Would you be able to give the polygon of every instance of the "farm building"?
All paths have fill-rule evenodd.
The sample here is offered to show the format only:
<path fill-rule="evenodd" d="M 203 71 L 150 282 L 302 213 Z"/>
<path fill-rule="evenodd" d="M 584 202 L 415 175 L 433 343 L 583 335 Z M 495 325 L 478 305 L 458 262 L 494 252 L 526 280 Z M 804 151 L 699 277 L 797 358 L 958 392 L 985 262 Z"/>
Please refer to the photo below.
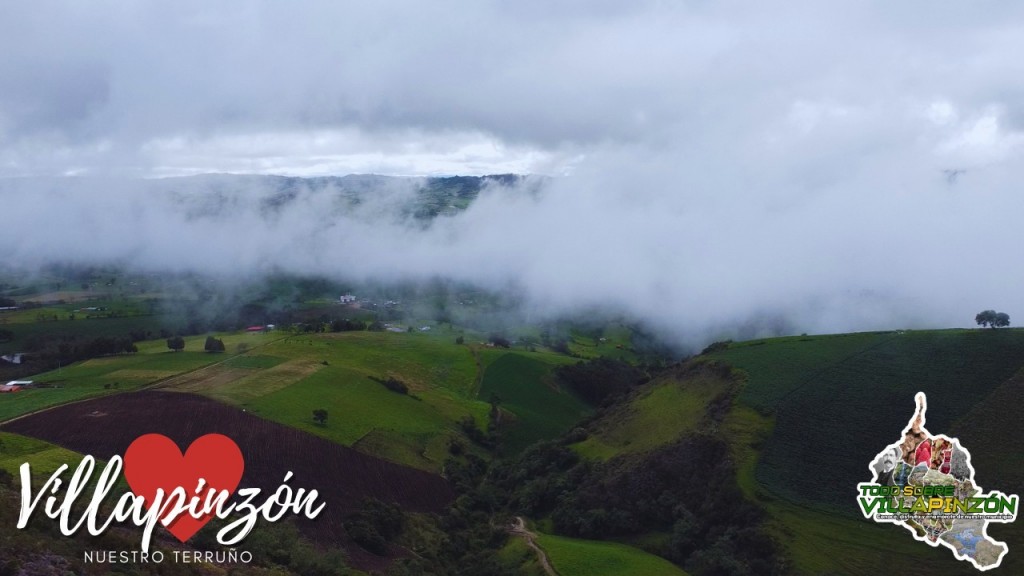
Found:
<path fill-rule="evenodd" d="M 264 326 L 251 326 L 246 329 L 247 332 L 262 332 L 266 329 L 265 328 Z"/>
<path fill-rule="evenodd" d="M 0 356 L 0 360 L 6 361 L 6 362 L 14 364 L 22 364 L 25 359 L 24 354 L 20 353 L 15 353 L 13 354 L 8 354 Z"/>
<path fill-rule="evenodd" d="M 13 380 L 6 383 L 5 388 L 20 388 L 29 387 L 33 385 L 33 381 L 27 380 Z"/>
<path fill-rule="evenodd" d="M 343 304 L 352 303 L 356 301 L 356 296 L 351 294 L 347 294 L 339 297 L 339 301 Z"/>

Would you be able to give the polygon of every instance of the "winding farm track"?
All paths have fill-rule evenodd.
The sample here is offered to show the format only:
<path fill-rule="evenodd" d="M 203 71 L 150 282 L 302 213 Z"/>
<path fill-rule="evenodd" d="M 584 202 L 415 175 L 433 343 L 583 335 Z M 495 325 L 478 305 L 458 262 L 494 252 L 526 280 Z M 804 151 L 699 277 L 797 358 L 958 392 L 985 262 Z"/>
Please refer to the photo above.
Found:
<path fill-rule="evenodd" d="M 550 563 L 546 553 L 536 543 L 536 534 L 527 529 L 523 517 L 516 516 L 508 531 L 512 534 L 522 537 L 530 548 L 536 553 L 541 564 L 546 573 L 550 576 L 558 576 L 558 574 Z"/>

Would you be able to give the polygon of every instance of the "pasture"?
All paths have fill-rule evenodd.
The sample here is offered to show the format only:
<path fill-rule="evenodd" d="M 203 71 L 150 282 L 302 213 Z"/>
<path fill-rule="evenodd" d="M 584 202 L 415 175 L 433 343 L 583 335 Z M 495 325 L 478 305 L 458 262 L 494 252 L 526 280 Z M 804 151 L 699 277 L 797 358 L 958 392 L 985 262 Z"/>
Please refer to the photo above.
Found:
<path fill-rule="evenodd" d="M 686 572 L 664 559 L 627 545 L 613 542 L 574 539 L 554 535 L 538 534 L 537 543 L 547 554 L 552 565 L 559 574 L 566 576 L 613 576 L 626 575 L 663 576 L 687 576 Z"/>

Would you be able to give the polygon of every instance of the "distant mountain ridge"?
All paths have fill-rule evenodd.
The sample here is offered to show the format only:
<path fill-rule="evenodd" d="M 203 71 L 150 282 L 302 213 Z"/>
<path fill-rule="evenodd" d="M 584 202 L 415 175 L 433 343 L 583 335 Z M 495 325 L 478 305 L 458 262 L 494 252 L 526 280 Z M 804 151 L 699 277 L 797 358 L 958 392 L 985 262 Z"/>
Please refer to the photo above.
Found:
<path fill-rule="evenodd" d="M 468 208 L 488 186 L 511 188 L 533 181 L 538 188 L 543 180 L 534 177 L 512 174 L 472 176 L 420 177 L 393 176 L 370 174 L 356 174 L 340 176 L 305 177 L 262 175 L 208 174 L 148 181 L 150 187 L 193 197 L 196 190 L 202 190 L 208 209 L 210 200 L 223 201 L 246 190 L 259 192 L 260 210 L 265 214 L 277 211 L 296 201 L 303 194 L 334 194 L 350 209 L 385 196 L 385 203 L 394 209 L 397 215 L 423 220 L 430 220 L 443 215 L 454 215 Z"/>
<path fill-rule="evenodd" d="M 174 209 L 181 208 L 189 218 L 215 218 L 255 210 L 263 217 L 272 217 L 303 201 L 314 203 L 320 215 L 348 213 L 370 206 L 369 216 L 416 220 L 424 224 L 439 216 L 455 215 L 465 210 L 488 188 L 520 188 L 531 193 L 538 191 L 548 179 L 542 177 L 512 174 L 472 176 L 416 177 L 364 174 L 312 177 L 215 173 L 154 179 L 84 177 L 0 178 L 0 200 L 18 201 L 28 194 L 38 197 L 53 194 L 56 201 L 77 199 L 89 202 L 97 192 L 111 193 L 118 200 L 138 200 L 137 193 L 166 197 Z"/>

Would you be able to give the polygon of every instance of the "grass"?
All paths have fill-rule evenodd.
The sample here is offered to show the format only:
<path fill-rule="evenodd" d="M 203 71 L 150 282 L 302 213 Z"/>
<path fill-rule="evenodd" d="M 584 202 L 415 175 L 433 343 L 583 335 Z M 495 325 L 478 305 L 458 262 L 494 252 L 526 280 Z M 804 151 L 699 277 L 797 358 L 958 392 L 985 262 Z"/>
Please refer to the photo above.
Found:
<path fill-rule="evenodd" d="M 31 320 L 19 321 L 12 320 L 8 323 L 0 325 L 3 329 L 10 330 L 14 336 L 13 341 L 0 343 L 0 353 L 24 351 L 29 340 L 34 337 L 61 337 L 91 339 L 103 336 L 110 337 L 123 337 L 133 331 L 144 331 L 158 332 L 164 320 L 157 316 L 140 316 L 109 318 L 100 318 L 35 322 L 37 310 L 18 311 L 23 315 L 31 314 Z"/>
<path fill-rule="evenodd" d="M 711 356 L 745 370 L 748 379 L 738 401 L 723 423 L 722 430 L 730 445 L 743 495 L 760 503 L 769 514 L 768 528 L 785 547 L 799 574 L 937 573 L 948 574 L 975 574 L 970 564 L 955 561 L 948 549 L 923 546 L 896 527 L 878 525 L 860 518 L 852 497 L 844 497 L 857 482 L 868 480 L 868 463 L 882 447 L 896 440 L 914 410 L 913 395 L 920 389 L 929 394 L 928 428 L 930 432 L 956 434 L 972 453 L 979 480 L 986 489 L 997 488 L 1009 493 L 1024 491 L 1024 473 L 1020 447 L 1010 441 L 991 445 L 991 438 L 1015 438 L 1024 433 L 1024 423 L 1009 406 L 1015 406 L 1024 390 L 1022 377 L 1007 381 L 1024 363 L 1024 331 L 947 330 L 939 331 L 790 338 L 739 344 Z M 1024 535 L 1010 526 L 994 525 L 989 534 L 1013 547 L 1024 547 Z M 1000 570 L 1017 574 L 1024 565 L 1010 553 Z"/>
<path fill-rule="evenodd" d="M 749 383 L 740 394 L 740 401 L 763 412 L 771 412 L 778 403 L 808 383 L 820 371 L 826 367 L 856 356 L 897 336 L 889 331 L 835 335 L 790 337 L 751 341 L 731 344 L 727 350 L 708 355 L 708 359 L 719 359 L 747 372 L 749 377 Z"/>
<path fill-rule="evenodd" d="M 274 356 L 258 355 L 246 355 L 244 356 L 238 356 L 230 358 L 223 363 L 227 366 L 234 368 L 257 369 L 265 369 L 272 368 L 286 361 L 288 359 Z"/>
<path fill-rule="evenodd" d="M 558 389 L 552 373 L 553 367 L 571 360 L 563 357 L 546 354 L 525 354 L 508 352 L 496 357 L 490 353 L 479 394 L 481 400 L 500 399 L 500 406 L 514 414 L 515 421 L 504 429 L 503 452 L 516 452 L 539 440 L 557 436 L 565 432 L 583 416 L 590 412 L 589 406 L 569 392 Z"/>
<path fill-rule="evenodd" d="M 571 446 L 582 456 L 603 461 L 621 454 L 647 451 L 673 442 L 683 435 L 697 430 L 704 417 L 707 406 L 716 397 L 729 389 L 731 383 L 714 374 L 701 374 L 681 381 L 673 377 L 664 379 L 644 389 L 627 403 L 619 405 L 603 417 L 591 431 L 587 439 Z"/>
<path fill-rule="evenodd" d="M 29 463 L 34 477 L 49 476 L 64 464 L 74 467 L 81 459 L 81 455 L 40 440 L 6 432 L 0 432 L 0 469 L 11 474 L 15 479 L 19 478 L 20 468 L 25 462 Z M 19 486 L 21 480 L 16 480 Z"/>
<path fill-rule="evenodd" d="M 993 443 L 993 439 L 1018 439 L 1024 437 L 1024 421 L 1016 408 L 1024 395 L 1024 369 L 998 388 L 983 401 L 977 404 L 947 431 L 956 438 L 972 452 L 972 464 L 978 472 L 977 479 L 980 485 L 987 490 L 991 486 L 998 486 L 1002 492 L 1015 494 L 1024 493 L 1024 444 L 1018 441 L 997 442 L 999 450 L 971 450 L 972 447 L 983 447 Z M 932 410 L 929 397 L 929 416 Z M 926 425 L 931 429 L 931 418 Z"/>
<path fill-rule="evenodd" d="M 948 548 L 933 548 L 916 541 L 901 527 L 877 524 L 870 521 L 849 519 L 781 501 L 769 503 L 765 506 L 770 515 L 769 529 L 784 546 L 798 574 L 920 574 L 966 575 L 978 573 L 969 563 L 956 561 Z M 1020 572 L 1002 569 L 1009 565 L 1005 561 L 999 573 L 1015 574 Z"/>
<path fill-rule="evenodd" d="M 425 333 L 355 332 L 290 336 L 283 332 L 219 334 L 229 352 L 218 355 L 201 352 L 206 335 L 189 337 L 183 352 L 169 352 L 163 339 L 138 343 L 138 354 L 94 359 L 33 377 L 42 387 L 0 397 L 0 421 L 57 404 L 151 386 L 202 394 L 277 421 L 396 462 L 438 472 L 446 456 L 449 439 L 463 435 L 456 423 L 468 414 L 485 427 L 490 406 L 478 397 L 478 356 L 481 370 L 491 368 L 485 395 L 495 390 L 508 400 L 503 405 L 517 420 L 508 445 L 518 450 L 535 440 L 557 436 L 587 411 L 587 406 L 574 397 L 549 387 L 551 367 L 574 360 L 549 353 L 513 354 L 503 361 L 504 351 L 485 349 L 476 355 L 471 347 L 455 345 L 453 335 L 441 329 Z M 409 387 L 409 396 L 391 392 L 373 379 L 397 377 Z M 330 415 L 326 427 L 312 421 L 312 409 L 326 408 Z"/>
<path fill-rule="evenodd" d="M 443 388 L 466 398 L 472 398 L 472 388 L 476 373 L 475 363 L 471 354 L 466 347 L 455 345 L 452 338 L 439 333 L 419 333 L 398 334 L 387 332 L 347 332 L 306 339 L 299 337 L 289 340 L 290 352 L 299 353 L 304 340 L 307 347 L 314 350 L 318 347 L 325 352 L 325 360 L 333 357 L 347 366 L 378 377 L 396 376 L 400 378 L 414 390 L 426 388 Z"/>
<path fill-rule="evenodd" d="M 666 560 L 633 547 L 618 543 L 582 540 L 538 533 L 537 543 L 546 552 L 553 567 L 562 576 L 611 576 L 632 575 L 657 576 L 686 576 L 686 572 Z"/>
<path fill-rule="evenodd" d="M 468 415 L 485 427 L 490 406 L 476 397 L 477 361 L 470 347 L 455 345 L 453 336 L 439 331 L 427 333 L 358 332 L 294 336 L 189 375 L 188 379 L 170 379 L 166 385 L 174 389 L 203 394 L 271 419 L 393 461 L 438 472 L 446 456 L 449 439 L 463 435 L 455 423 Z M 498 362 L 490 381 L 509 398 L 508 409 L 539 425 L 526 430 L 522 440 L 514 439 L 517 449 L 537 438 L 555 436 L 576 420 L 585 408 L 574 398 L 550 389 L 539 381 L 557 363 L 571 360 L 548 354 L 531 354 L 537 369 L 516 375 L 501 367 L 500 354 L 488 349 L 479 353 L 482 369 Z M 393 377 L 409 386 L 409 396 L 392 392 L 373 379 Z M 318 426 L 311 420 L 312 409 L 325 408 L 330 414 L 327 426 Z M 519 394 L 534 387 L 534 392 Z"/>
<path fill-rule="evenodd" d="M 1002 385 L 965 415 L 947 431 L 971 451 L 972 463 L 977 473 L 976 480 L 985 491 L 996 489 L 1008 494 L 1024 494 L 1024 451 L 1020 441 L 999 441 L 1003 439 L 1018 439 L 1024 436 L 1024 421 L 1016 408 L 1024 395 L 1024 370 Z M 1019 552 L 1024 549 L 1024 531 L 1019 527 L 1020 517 L 1016 524 L 995 524 L 990 526 L 989 534 L 995 539 L 1007 542 L 1010 550 L 997 572 L 1011 574 L 1024 574 L 1024 558 Z"/>
<path fill-rule="evenodd" d="M 61 477 L 62 484 L 66 484 L 75 473 L 82 460 L 84 455 L 41 440 L 6 432 L 0 432 L 0 471 L 11 474 L 13 481 L 12 487 L 20 491 L 22 487 L 20 469 L 23 464 L 30 464 L 31 486 L 33 490 L 37 490 L 61 467 L 67 465 L 68 469 L 64 471 Z M 105 460 L 96 460 L 92 474 L 86 479 L 82 500 L 89 498 L 94 491 L 100 475 L 107 464 Z M 119 496 L 130 489 L 122 474 L 115 482 L 110 493 Z M 37 511 L 36 516 L 41 517 L 43 512 Z"/>
<path fill-rule="evenodd" d="M 499 562 L 504 566 L 516 571 L 516 573 L 525 576 L 546 576 L 546 573 L 540 563 L 535 552 L 527 544 L 521 537 L 510 537 L 502 548 L 498 552 L 497 557 Z"/>
<path fill-rule="evenodd" d="M 454 345 L 452 338 L 424 333 L 351 332 L 331 334 L 291 336 L 180 378 L 173 378 L 163 384 L 171 389 L 203 394 L 270 419 L 396 462 L 437 472 L 446 458 L 449 439 L 460 434 L 455 423 L 468 414 L 485 423 L 488 406 L 470 395 L 477 372 L 473 356 L 466 347 Z M 372 378 L 395 377 L 410 386 L 409 395 L 394 393 Z M 330 413 L 326 427 L 313 423 L 311 410 L 323 408 Z"/>
<path fill-rule="evenodd" d="M 456 435 L 454 416 L 464 407 L 458 404 L 444 406 L 437 400 L 430 402 L 393 392 L 358 371 L 340 367 L 327 367 L 295 383 L 245 404 L 248 410 L 265 418 L 283 423 L 346 445 L 353 446 L 382 457 L 428 470 L 438 470 L 447 454 L 447 438 Z M 312 421 L 312 409 L 326 408 L 330 416 L 324 427 Z M 485 417 L 486 405 L 474 406 L 477 417 Z"/>
<path fill-rule="evenodd" d="M 799 574 L 866 574 L 890 571 L 903 574 L 967 574 L 971 571 L 952 564 L 940 553 L 909 538 L 901 538 L 902 529 L 844 517 L 816 510 L 774 496 L 755 479 L 755 469 L 760 455 L 758 448 L 771 435 L 774 421 L 748 406 L 739 405 L 733 408 L 723 421 L 722 431 L 730 446 L 731 456 L 736 464 L 737 482 L 745 497 L 756 502 L 768 512 L 767 529 L 786 550 Z"/>
<path fill-rule="evenodd" d="M 577 330 L 571 330 L 568 345 L 570 351 L 577 356 L 589 359 L 603 357 L 623 360 L 629 362 L 637 362 L 642 358 L 632 349 L 632 340 L 633 332 L 629 327 L 619 324 L 610 324 L 599 334 Z"/>
<path fill-rule="evenodd" d="M 175 353 L 167 349 L 165 340 L 138 343 L 139 352 L 135 354 L 97 358 L 31 377 L 39 387 L 24 390 L 16 393 L 0 395 L 0 422 L 34 411 L 65 403 L 103 395 L 135 390 L 158 382 L 173 375 L 194 370 L 228 359 L 229 355 L 200 352 L 205 336 L 187 338 L 185 351 Z M 267 338 L 267 335 L 232 334 L 220 336 L 228 343 L 236 344 L 242 342 L 257 345 L 260 337 Z"/>
<path fill-rule="evenodd" d="M 1018 438 L 1024 435 L 1024 423 L 1015 410 L 1024 388 L 1024 330 L 946 330 L 784 338 L 735 344 L 708 357 L 732 365 L 741 381 L 733 404 L 717 428 L 699 429 L 710 398 L 725 385 L 698 371 L 659 378 L 624 404 L 610 410 L 590 426 L 590 438 L 572 447 L 587 458 L 606 459 L 625 452 L 646 450 L 695 432 L 720 434 L 728 443 L 740 492 L 766 510 L 766 528 L 785 549 L 797 574 L 943 573 L 968 574 L 976 572 L 969 564 L 956 561 L 948 549 L 923 546 L 897 527 L 875 524 L 860 517 L 853 492 L 857 482 L 869 479 L 868 464 L 884 446 L 895 441 L 914 411 L 914 394 L 921 389 L 929 395 L 928 429 L 933 433 L 957 434 L 972 453 L 981 486 L 1010 493 L 1024 492 L 1024 448 L 1010 440 L 993 443 L 992 438 Z M 993 525 L 989 534 L 1013 547 L 1024 547 L 1024 533 L 1010 525 Z M 1024 565 L 1012 553 L 1003 561 L 1007 573 L 1019 573 Z"/>
<path fill-rule="evenodd" d="M 1024 330 L 948 330 L 940 331 L 834 336 L 817 339 L 770 341 L 758 347 L 741 346 L 713 355 L 747 372 L 747 384 L 740 396 L 740 404 L 763 410 L 769 397 L 775 400 L 767 406 L 774 415 L 774 430 L 764 446 L 756 471 L 757 481 L 772 493 L 802 504 L 855 517 L 860 513 L 835 498 L 854 479 L 867 480 L 867 465 L 884 446 L 896 441 L 914 410 L 914 393 L 922 390 L 929 396 L 928 429 L 934 433 L 943 433 L 961 416 L 1024 365 Z M 809 474 L 817 480 L 806 482 Z"/>
<path fill-rule="evenodd" d="M 769 498 L 758 483 L 755 475 L 760 449 L 764 442 L 771 434 L 774 423 L 772 419 L 764 416 L 748 406 L 734 405 L 722 422 L 721 430 L 730 447 L 732 457 L 736 467 L 737 481 L 739 488 L 747 499 L 762 502 Z"/>

